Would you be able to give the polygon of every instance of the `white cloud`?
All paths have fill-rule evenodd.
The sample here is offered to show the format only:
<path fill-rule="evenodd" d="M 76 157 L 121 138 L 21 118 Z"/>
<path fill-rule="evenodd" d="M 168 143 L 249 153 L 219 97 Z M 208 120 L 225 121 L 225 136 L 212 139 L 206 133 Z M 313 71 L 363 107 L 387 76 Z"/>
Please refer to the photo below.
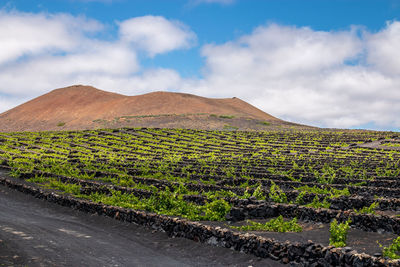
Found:
<path fill-rule="evenodd" d="M 33 96 L 50 89 L 74 83 L 82 76 L 101 75 L 127 75 L 139 70 L 139 64 L 136 58 L 136 53 L 133 49 L 118 41 L 108 42 L 96 39 L 93 35 L 103 30 L 103 25 L 99 22 L 81 17 L 75 17 L 64 14 L 37 14 L 13 12 L 9 13 L 0 12 L 0 93 L 6 93 L 12 96 Z M 6 105 L 2 105 L 1 109 L 3 110 Z"/>
<path fill-rule="evenodd" d="M 17 99 L 7 96 L 2 96 L 0 93 L 0 108 L 4 111 L 8 110 L 16 106 L 22 102 L 22 101 L 26 101 L 31 100 L 27 98 L 25 99 Z M 0 112 L 1 114 L 1 110 Z"/>
<path fill-rule="evenodd" d="M 367 34 L 366 38 L 369 52 L 367 58 L 369 63 L 374 65 L 387 75 L 399 75 L 400 73 L 400 22 L 394 22 L 390 23 L 387 23 L 387 28 L 375 34 Z"/>
<path fill-rule="evenodd" d="M 39 14 L 19 13 L 15 12 L 9 13 L 0 10 L 0 42 L 1 46 L 0 55 L 0 64 L 14 60 L 22 56 L 27 56 L 47 53 L 52 52 L 69 51 L 74 49 L 79 41 L 86 32 L 93 32 L 101 29 L 101 25 L 97 22 L 80 17 L 74 17 L 63 14 L 57 15 Z"/>
<path fill-rule="evenodd" d="M 152 56 L 161 53 L 163 53 L 182 48 L 188 48 L 193 45 L 193 44 L 196 39 L 196 35 L 185 25 L 177 21 L 171 21 L 159 16 L 144 16 L 130 19 L 119 23 L 121 38 L 123 41 L 130 42 L 136 46 L 148 52 Z"/>
<path fill-rule="evenodd" d="M 23 62 L 18 62 L 0 71 L 0 80 L 2 84 L 0 91 L 9 92 L 9 88 L 13 88 L 12 94 L 22 96 L 27 94 L 32 95 L 52 89 L 79 83 L 87 83 L 88 77 L 114 77 L 114 79 L 126 76 L 137 71 L 139 67 L 137 62 L 135 53 L 125 47 L 119 47 L 115 45 L 98 44 L 98 48 L 92 43 L 90 51 L 85 50 L 62 56 L 54 55 L 35 57 Z M 26 91 L 29 87 L 29 92 Z"/>
<path fill-rule="evenodd" d="M 75 17 L 63 14 L 38 14 L 0 12 L 0 112 L 29 99 L 55 88 L 77 84 L 90 84 L 102 89 L 131 95 L 159 90 L 173 90 L 213 97 L 228 97 L 237 96 L 278 117 L 296 122 L 331 127 L 354 127 L 371 123 L 384 128 L 400 127 L 400 51 L 400 21 L 389 22 L 386 27 L 375 33 L 366 32 L 357 27 L 337 32 L 316 31 L 306 27 L 301 28 L 271 24 L 257 28 L 252 32 L 228 43 L 206 45 L 200 50 L 205 62 L 202 79 L 183 79 L 176 70 L 160 68 L 142 69 L 137 55 L 144 52 L 151 56 L 177 49 L 184 49 L 192 46 L 196 35 L 182 24 L 162 17 L 149 16 L 130 19 L 119 23 L 119 34 L 116 40 L 106 41 L 96 37 L 97 33 L 103 34 L 105 29 L 101 23 L 82 17 Z"/>
<path fill-rule="evenodd" d="M 297 122 L 333 127 L 352 127 L 369 123 L 389 127 L 400 127 L 400 76 L 396 74 L 399 69 L 398 52 L 400 34 L 398 32 L 399 22 L 388 23 L 386 28 L 376 34 L 366 33 L 360 38 L 358 28 L 340 32 L 320 32 L 307 28 L 287 27 L 273 24 L 257 28 L 250 34 L 233 41 L 218 45 L 206 45 L 202 52 L 206 62 L 203 80 L 186 81 L 183 86 L 184 90 L 206 95 L 220 97 L 237 96 L 252 103 L 275 116 Z M 384 44 L 379 51 L 380 44 Z"/>
<path fill-rule="evenodd" d="M 0 112 L 6 110 L 14 105 L 58 87 L 68 86 L 72 84 L 89 84 L 105 89 L 133 94 L 150 89 L 157 90 L 166 88 L 180 78 L 176 71 L 163 69 L 142 70 L 137 58 L 137 52 L 142 48 L 123 37 L 113 41 L 106 41 L 95 37 L 97 33 L 103 33 L 105 28 L 101 23 L 81 17 L 75 17 L 64 14 L 36 14 L 16 12 L 0 12 L 0 94 L 6 94 L 2 98 L 0 104 Z M 159 45 L 153 47 L 151 51 L 159 53 L 168 51 L 189 45 L 189 41 L 195 38 L 194 34 L 183 25 L 178 22 L 172 22 L 160 17 L 147 17 L 142 20 L 130 20 L 121 22 L 120 34 L 125 33 L 133 26 L 139 32 L 145 32 L 147 28 Z M 154 22 L 154 19 L 157 23 L 148 28 L 145 22 Z M 179 38 L 178 42 L 167 38 L 162 34 L 168 34 L 170 38 Z M 162 37 L 156 37 L 159 32 Z"/>

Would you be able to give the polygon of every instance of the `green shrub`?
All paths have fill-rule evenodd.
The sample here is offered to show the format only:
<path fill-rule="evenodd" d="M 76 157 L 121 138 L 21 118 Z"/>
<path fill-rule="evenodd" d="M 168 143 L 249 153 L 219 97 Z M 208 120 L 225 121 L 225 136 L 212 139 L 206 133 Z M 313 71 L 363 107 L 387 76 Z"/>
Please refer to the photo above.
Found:
<path fill-rule="evenodd" d="M 295 188 L 295 189 L 301 192 L 303 192 L 312 193 L 317 195 L 319 194 L 323 195 L 327 195 L 327 198 L 336 198 L 342 196 L 350 196 L 350 193 L 347 187 L 343 189 L 330 188 L 328 187 L 322 188 L 315 186 L 311 187 L 307 185 L 306 185 Z"/>
<path fill-rule="evenodd" d="M 400 259 L 400 236 L 393 240 L 392 244 L 387 247 L 384 247 L 382 251 L 383 256 L 392 259 Z"/>
<path fill-rule="evenodd" d="M 57 180 L 49 180 L 51 181 L 47 184 L 45 186 L 50 188 L 62 191 L 66 193 L 77 195 L 81 193 L 80 192 L 81 186 L 77 184 L 73 184 L 63 183 L 61 181 Z"/>
<path fill-rule="evenodd" d="M 301 191 L 303 192 L 300 192 L 296 198 L 295 203 L 300 205 L 304 205 L 304 199 L 303 199 L 306 194 L 308 194 L 304 191 Z"/>
<path fill-rule="evenodd" d="M 275 202 L 278 203 L 287 203 L 287 197 L 285 193 L 284 193 L 282 189 L 272 181 L 271 182 L 270 190 L 269 194 L 269 198 Z"/>
<path fill-rule="evenodd" d="M 372 203 L 370 206 L 368 206 L 364 207 L 358 210 L 356 209 L 354 209 L 354 212 L 358 214 L 376 214 L 375 210 L 379 205 L 379 203 L 377 202 Z"/>
<path fill-rule="evenodd" d="M 305 207 L 320 208 L 328 208 L 326 209 L 330 208 L 331 203 L 328 202 L 326 198 L 321 202 L 320 201 L 318 196 L 315 196 L 312 202 L 304 206 L 307 206 Z"/>
<path fill-rule="evenodd" d="M 336 177 L 336 172 L 334 168 L 326 164 L 325 164 L 320 171 L 321 172 L 315 171 L 314 172 L 315 178 L 317 179 L 318 183 L 325 184 L 332 184 Z"/>
<path fill-rule="evenodd" d="M 140 199 L 131 194 L 122 193 L 119 191 L 111 191 L 112 195 L 108 196 L 104 194 L 93 193 L 88 196 L 79 195 L 82 197 L 90 199 L 95 202 L 100 202 L 108 205 L 117 206 L 125 208 L 144 210 L 161 214 L 175 216 L 181 216 L 191 220 L 201 220 L 220 221 L 225 219 L 226 214 L 230 211 L 231 207 L 230 204 L 223 199 L 212 198 L 209 202 L 202 206 L 183 200 L 183 195 L 173 194 L 167 186 L 164 190 L 157 193 L 148 198 L 144 198 Z"/>
<path fill-rule="evenodd" d="M 261 185 L 259 185 L 254 191 L 252 195 L 254 197 L 258 200 L 265 200 L 266 198 L 262 189 Z"/>
<path fill-rule="evenodd" d="M 247 221 L 248 225 L 240 226 L 237 227 L 233 226 L 231 227 L 242 231 L 260 231 L 281 232 L 300 232 L 302 231 L 302 227 L 297 223 L 297 218 L 293 218 L 292 220 L 288 221 L 284 221 L 282 216 L 279 216 L 278 218 L 272 219 L 265 223 L 264 224 L 248 220 Z"/>
<path fill-rule="evenodd" d="M 44 175 L 35 175 L 35 177 L 30 178 L 25 181 L 28 181 L 29 182 L 42 184 L 47 182 L 49 179 L 42 176 Z"/>
<path fill-rule="evenodd" d="M 219 221 L 225 220 L 225 218 L 226 214 L 230 211 L 231 207 L 229 203 L 228 203 L 223 199 L 216 199 L 211 202 L 203 206 L 204 211 L 205 215 L 201 217 L 202 220 Z"/>
<path fill-rule="evenodd" d="M 228 190 L 219 190 L 217 191 L 211 191 L 202 193 L 203 195 L 207 197 L 207 199 L 224 198 L 238 198 L 242 196 L 239 196 L 233 192 Z"/>
<path fill-rule="evenodd" d="M 331 222 L 330 227 L 330 236 L 329 240 L 330 242 L 329 244 L 336 247 L 342 247 L 346 246 L 347 233 L 349 228 L 349 224 L 351 223 L 351 219 L 350 219 L 343 223 L 338 224 L 337 220 L 335 219 Z"/>
<path fill-rule="evenodd" d="M 22 171 L 19 169 L 11 169 L 9 173 L 10 176 L 16 178 L 17 178 L 21 177 Z"/>

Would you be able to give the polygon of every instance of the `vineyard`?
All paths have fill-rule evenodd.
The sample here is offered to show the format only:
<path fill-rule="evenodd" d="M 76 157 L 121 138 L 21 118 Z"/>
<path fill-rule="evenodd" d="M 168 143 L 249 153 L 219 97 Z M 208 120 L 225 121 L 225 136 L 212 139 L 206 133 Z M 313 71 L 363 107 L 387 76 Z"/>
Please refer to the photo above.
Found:
<path fill-rule="evenodd" d="M 175 236 L 234 249 L 287 263 L 307 263 L 313 266 L 335 265 L 376 266 L 399 266 L 400 255 L 400 136 L 392 132 L 322 130 L 298 131 L 241 132 L 237 131 L 209 131 L 174 129 L 125 128 L 84 131 L 0 133 L 0 176 L 3 184 L 28 191 L 33 195 L 77 208 L 156 228 Z"/>

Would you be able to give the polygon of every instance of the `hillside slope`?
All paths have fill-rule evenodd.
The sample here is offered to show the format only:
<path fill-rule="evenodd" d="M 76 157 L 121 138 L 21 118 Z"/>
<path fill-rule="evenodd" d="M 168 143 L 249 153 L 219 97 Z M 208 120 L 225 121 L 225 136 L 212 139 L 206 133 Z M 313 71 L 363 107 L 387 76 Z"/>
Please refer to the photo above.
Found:
<path fill-rule="evenodd" d="M 103 91 L 90 86 L 77 85 L 54 90 L 3 113 L 0 116 L 0 131 L 27 131 L 81 129 L 92 129 L 104 127 L 161 127 L 178 128 L 219 129 L 227 128 L 238 129 L 251 129 L 264 125 L 279 124 L 292 125 L 276 118 L 237 98 L 215 99 L 180 93 L 158 92 L 135 96 L 127 96 Z M 241 122 L 243 126 L 234 126 Z M 253 127 L 250 122 L 254 123 L 257 127 Z"/>

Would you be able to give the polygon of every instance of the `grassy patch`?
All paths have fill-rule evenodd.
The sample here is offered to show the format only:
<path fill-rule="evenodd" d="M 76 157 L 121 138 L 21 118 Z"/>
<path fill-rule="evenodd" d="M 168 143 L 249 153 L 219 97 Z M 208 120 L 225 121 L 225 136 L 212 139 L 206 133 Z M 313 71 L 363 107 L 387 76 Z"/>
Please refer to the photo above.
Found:
<path fill-rule="evenodd" d="M 265 126 L 269 126 L 272 124 L 270 122 L 262 121 L 264 122 L 260 122 L 258 123 Z"/>
<path fill-rule="evenodd" d="M 224 128 L 222 129 L 226 130 L 230 130 L 231 131 L 240 129 L 238 127 L 230 125 L 224 125 Z"/>
<path fill-rule="evenodd" d="M 236 117 L 232 115 L 231 115 L 220 115 L 219 118 L 228 119 L 232 119 Z"/>

